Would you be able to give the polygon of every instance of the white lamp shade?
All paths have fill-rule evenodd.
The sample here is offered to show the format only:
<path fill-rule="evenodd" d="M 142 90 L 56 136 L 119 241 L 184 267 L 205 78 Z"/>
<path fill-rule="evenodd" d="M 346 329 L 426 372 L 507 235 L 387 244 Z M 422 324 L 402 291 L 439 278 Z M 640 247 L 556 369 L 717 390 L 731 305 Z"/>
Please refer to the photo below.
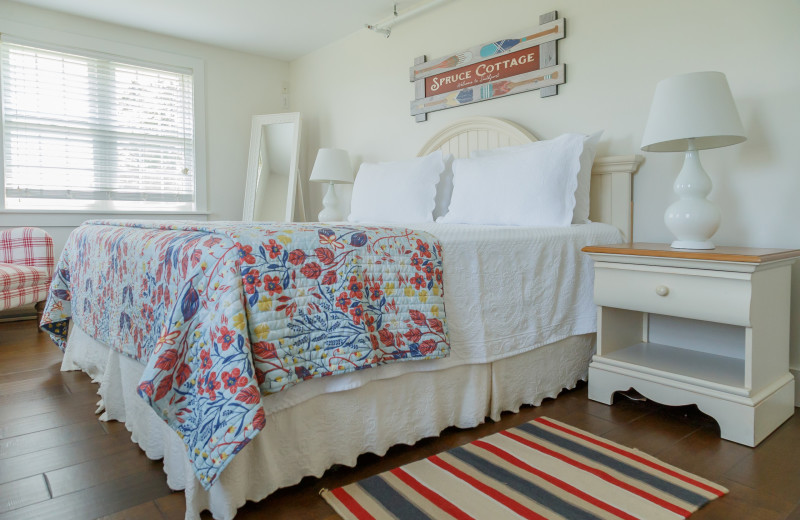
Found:
<path fill-rule="evenodd" d="M 671 152 L 686 151 L 689 146 L 689 139 L 693 139 L 694 148 L 698 150 L 722 147 L 743 142 L 746 138 L 731 92 L 724 74 L 719 72 L 696 72 L 672 77 L 659 82 L 656 88 L 641 146 L 642 150 L 654 152 Z"/>
<path fill-rule="evenodd" d="M 318 152 L 309 180 L 316 182 L 347 183 L 354 183 L 352 167 L 348 153 L 344 150 L 339 149 L 321 148 Z"/>

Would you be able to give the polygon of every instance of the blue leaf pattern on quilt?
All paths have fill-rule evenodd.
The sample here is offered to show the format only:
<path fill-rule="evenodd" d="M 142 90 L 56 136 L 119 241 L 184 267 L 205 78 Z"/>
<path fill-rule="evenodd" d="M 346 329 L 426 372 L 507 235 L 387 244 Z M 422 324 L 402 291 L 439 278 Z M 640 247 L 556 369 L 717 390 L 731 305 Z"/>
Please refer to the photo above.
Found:
<path fill-rule="evenodd" d="M 360 370 L 396 361 L 443 358 L 449 351 L 443 296 L 441 247 L 431 235 L 406 229 L 357 226 L 322 226 L 311 224 L 173 223 L 90 221 L 71 233 L 58 264 L 41 325 L 61 348 L 65 347 L 68 320 L 73 319 L 87 334 L 146 365 L 136 391 L 182 438 L 196 475 L 203 487 L 208 489 L 231 459 L 265 426 L 266 418 L 259 399 L 305 380 Z"/>

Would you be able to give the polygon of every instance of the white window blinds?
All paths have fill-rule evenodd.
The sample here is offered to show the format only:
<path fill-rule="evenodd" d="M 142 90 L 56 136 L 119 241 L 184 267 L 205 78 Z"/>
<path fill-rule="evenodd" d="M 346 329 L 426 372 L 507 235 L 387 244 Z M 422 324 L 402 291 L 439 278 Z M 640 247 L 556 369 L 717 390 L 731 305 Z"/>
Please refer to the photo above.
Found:
<path fill-rule="evenodd" d="M 3 170 L 6 208 L 70 208 L 81 207 L 112 208 L 117 207 L 195 209 L 193 82 L 191 70 L 165 70 L 109 56 L 58 51 L 4 39 L 0 43 L 0 74 L 2 94 Z"/>

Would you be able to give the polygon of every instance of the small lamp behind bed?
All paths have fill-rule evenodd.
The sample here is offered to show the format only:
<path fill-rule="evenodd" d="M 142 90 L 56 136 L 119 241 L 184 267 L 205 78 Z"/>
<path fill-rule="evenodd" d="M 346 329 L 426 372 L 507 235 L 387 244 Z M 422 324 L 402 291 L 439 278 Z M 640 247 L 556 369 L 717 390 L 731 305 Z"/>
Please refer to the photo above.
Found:
<path fill-rule="evenodd" d="M 317 215 L 320 222 L 340 221 L 344 219 L 339 208 L 339 201 L 336 195 L 334 184 L 339 183 L 354 183 L 353 171 L 349 156 L 345 150 L 337 149 L 321 148 L 318 152 L 309 180 L 313 182 L 329 182 L 329 188 L 323 200 L 323 210 Z"/>

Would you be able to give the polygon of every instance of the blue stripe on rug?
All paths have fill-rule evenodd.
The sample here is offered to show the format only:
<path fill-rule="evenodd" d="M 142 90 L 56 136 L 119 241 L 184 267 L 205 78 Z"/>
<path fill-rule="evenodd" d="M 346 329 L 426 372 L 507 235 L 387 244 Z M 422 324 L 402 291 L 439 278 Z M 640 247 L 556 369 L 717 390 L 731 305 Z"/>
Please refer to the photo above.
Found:
<path fill-rule="evenodd" d="M 498 481 L 544 506 L 560 515 L 570 519 L 601 520 L 593 514 L 565 501 L 559 497 L 505 469 L 461 447 L 446 451 L 446 453 L 455 457 L 486 475 Z"/>
<path fill-rule="evenodd" d="M 623 462 L 598 451 L 555 434 L 530 422 L 517 426 L 516 428 L 536 437 L 543 439 L 564 449 L 580 455 L 601 464 L 627 476 L 641 481 L 649 485 L 695 506 L 700 506 L 709 502 L 707 498 L 659 477 Z"/>
<path fill-rule="evenodd" d="M 375 475 L 359 482 L 358 485 L 366 492 L 378 501 L 389 511 L 400 520 L 429 520 L 429 516 L 404 497 L 398 492 L 379 475 Z"/>

